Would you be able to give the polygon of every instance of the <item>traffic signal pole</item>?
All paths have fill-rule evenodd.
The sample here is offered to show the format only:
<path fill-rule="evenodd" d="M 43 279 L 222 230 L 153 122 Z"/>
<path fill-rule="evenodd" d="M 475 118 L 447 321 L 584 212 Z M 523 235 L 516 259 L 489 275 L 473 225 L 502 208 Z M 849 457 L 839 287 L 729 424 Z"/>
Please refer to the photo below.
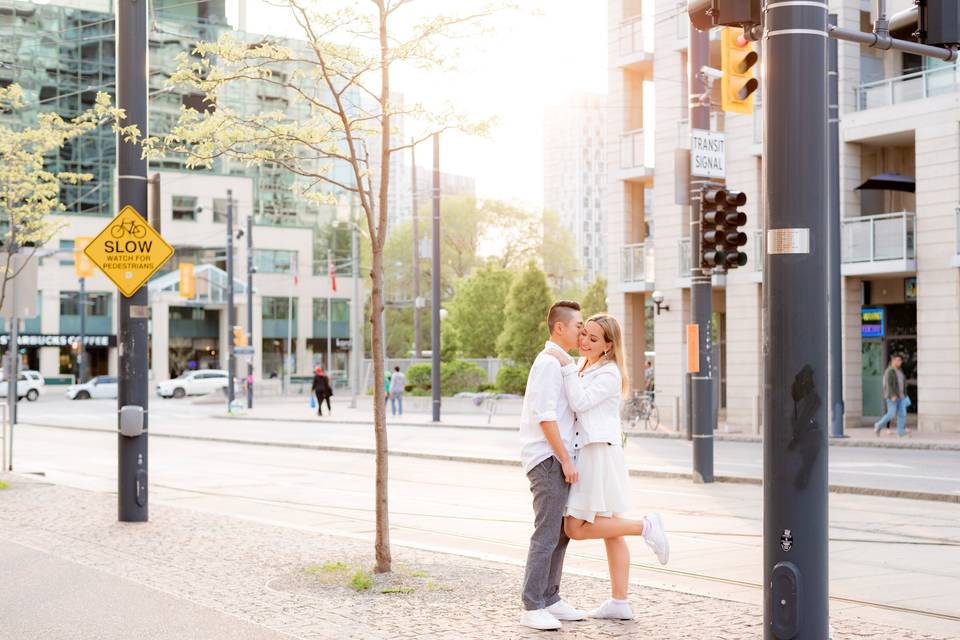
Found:
<path fill-rule="evenodd" d="M 118 403 L 118 519 L 123 522 L 145 522 L 148 518 L 147 486 L 148 472 L 148 287 L 142 287 L 131 297 L 119 296 Z M 136 125 L 143 136 L 147 134 L 147 3 L 141 0 L 117 0 L 117 106 L 126 112 L 125 126 Z M 142 218 L 147 209 L 147 162 L 141 156 L 139 144 L 123 140 L 118 134 L 118 208 L 130 205 Z M 124 412 L 140 415 L 137 428 L 125 429 Z"/>
<path fill-rule="evenodd" d="M 843 281 L 840 268 L 841 256 L 840 188 L 839 169 L 839 92 L 838 69 L 838 41 L 832 38 L 828 44 L 828 119 L 829 138 L 828 151 L 830 194 L 827 225 L 828 243 L 828 280 L 827 285 L 829 304 L 828 338 L 829 344 L 829 383 L 830 437 L 845 438 L 844 430 L 842 327 L 842 308 L 841 304 Z M 837 25 L 837 14 L 829 14 L 829 22 L 832 27 Z"/>
<path fill-rule="evenodd" d="M 705 179 L 691 176 L 690 181 L 691 295 L 691 322 L 698 327 L 698 371 L 691 373 L 693 463 L 693 482 L 698 483 L 709 483 L 714 481 L 713 446 L 714 421 L 711 340 L 712 299 L 712 269 L 703 268 L 701 240 L 701 199 Z M 695 129 L 710 130 L 709 93 L 701 71 L 704 67 L 709 66 L 709 31 L 698 31 L 691 23 L 689 33 L 689 122 L 691 130 Z M 700 100 L 694 96 L 704 96 Z"/>
<path fill-rule="evenodd" d="M 822 640 L 828 637 L 828 508 L 827 437 L 828 431 L 827 276 L 828 250 L 825 212 L 830 209 L 828 184 L 827 41 L 827 3 L 820 1 L 769 0 L 765 9 L 763 145 L 767 250 L 764 271 L 764 561 L 764 638 L 768 640 Z"/>
<path fill-rule="evenodd" d="M 253 345 L 254 341 L 253 278 L 254 272 L 253 239 L 252 235 L 253 229 L 253 215 L 251 210 L 247 217 L 246 251 L 247 255 L 247 278 L 246 282 L 247 318 L 248 344 Z M 247 408 L 253 408 L 254 355 L 250 353 L 247 368 L 246 394 L 247 398 Z"/>
<path fill-rule="evenodd" d="M 235 397 L 235 386 L 236 360 L 234 330 L 236 323 L 236 310 L 234 302 L 235 287 L 234 282 L 234 240 L 233 236 L 234 206 L 232 195 L 232 190 L 227 190 L 226 250 L 227 292 L 228 361 L 227 412 L 232 413 Z"/>

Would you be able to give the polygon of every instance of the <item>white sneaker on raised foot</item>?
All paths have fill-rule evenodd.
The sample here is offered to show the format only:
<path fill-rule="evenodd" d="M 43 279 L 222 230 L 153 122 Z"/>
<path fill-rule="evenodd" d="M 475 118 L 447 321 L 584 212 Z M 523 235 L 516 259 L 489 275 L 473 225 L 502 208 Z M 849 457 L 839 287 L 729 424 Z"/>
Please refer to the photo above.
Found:
<path fill-rule="evenodd" d="M 546 610 L 556 618 L 561 621 L 577 621 L 587 619 L 587 612 L 576 609 L 561 599 L 559 601 L 547 607 Z"/>
<path fill-rule="evenodd" d="M 538 630 L 559 630 L 562 626 L 560 621 L 546 609 L 541 609 L 537 610 L 526 610 L 521 614 L 520 621 L 521 625 Z"/>
<path fill-rule="evenodd" d="M 659 513 L 653 513 L 645 516 L 645 527 L 643 535 L 644 541 L 649 545 L 656 555 L 661 565 L 666 565 L 669 560 L 669 543 L 663 525 L 662 518 Z"/>
<path fill-rule="evenodd" d="M 623 602 L 616 602 L 611 599 L 605 602 L 598 608 L 589 612 L 589 617 L 597 619 L 631 620 L 634 618 L 634 614 L 629 603 Z"/>

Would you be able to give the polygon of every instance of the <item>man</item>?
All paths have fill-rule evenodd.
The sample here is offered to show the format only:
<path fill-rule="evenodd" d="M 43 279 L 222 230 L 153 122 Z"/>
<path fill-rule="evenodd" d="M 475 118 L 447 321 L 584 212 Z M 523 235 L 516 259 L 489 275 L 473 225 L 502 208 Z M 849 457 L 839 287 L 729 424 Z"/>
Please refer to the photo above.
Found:
<path fill-rule="evenodd" d="M 897 436 L 902 437 L 906 434 L 905 425 L 906 411 L 909 401 L 906 395 L 906 380 L 902 368 L 903 359 L 901 354 L 892 354 L 889 367 L 884 372 L 882 383 L 884 399 L 886 403 L 887 410 L 884 416 L 874 424 L 875 435 L 879 436 L 881 429 L 889 423 L 897 415 Z"/>
<path fill-rule="evenodd" d="M 576 347 L 583 324 L 579 304 L 571 301 L 559 301 L 550 308 L 547 320 L 550 338 L 530 369 L 522 410 L 520 434 L 522 446 L 521 453 L 523 468 L 530 482 L 535 519 L 529 547 L 522 593 L 523 611 L 520 621 L 522 625 L 539 630 L 561 629 L 561 620 L 585 620 L 586 613 L 573 608 L 560 598 L 559 589 L 565 552 L 569 539 L 564 532 L 563 517 L 570 485 L 579 479 L 572 452 L 575 433 L 575 417 L 564 392 L 561 368 L 558 360 L 545 352 L 549 349 L 568 351 Z"/>
<path fill-rule="evenodd" d="M 403 410 L 403 396 L 407 382 L 406 376 L 401 371 L 399 366 L 395 366 L 393 374 L 389 381 L 389 396 L 391 408 L 391 412 L 394 416 L 398 415 L 402 416 Z"/>
<path fill-rule="evenodd" d="M 654 366 L 650 360 L 646 360 L 644 374 L 644 378 L 645 382 L 644 386 L 645 392 L 652 397 L 654 392 L 655 374 Z"/>

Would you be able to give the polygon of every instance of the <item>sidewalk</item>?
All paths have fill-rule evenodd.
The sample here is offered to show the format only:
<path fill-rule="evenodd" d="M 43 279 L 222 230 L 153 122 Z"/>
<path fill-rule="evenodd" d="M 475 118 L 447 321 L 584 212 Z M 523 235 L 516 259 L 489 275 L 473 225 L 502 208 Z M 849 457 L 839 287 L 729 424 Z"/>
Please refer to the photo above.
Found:
<path fill-rule="evenodd" d="M 270 640 L 283 637 L 330 640 L 346 638 L 383 639 L 401 638 L 491 640 L 546 637 L 516 625 L 522 568 L 511 565 L 394 546 L 394 574 L 375 577 L 372 588 L 359 593 L 345 586 L 348 572 L 372 566 L 371 542 L 152 504 L 150 523 L 116 523 L 116 495 L 86 492 L 43 483 L 35 479 L 9 474 L 0 477 L 12 486 L 0 492 L 0 564 L 6 577 L 42 572 L 58 579 L 0 580 L 0 638 L 58 638 L 139 639 Z M 558 636 L 573 639 L 642 637 L 661 640 L 753 640 L 761 635 L 761 607 L 661 589 L 633 586 L 629 595 L 638 618 L 629 622 L 586 621 L 566 624 Z M 942 640 L 946 638 L 838 616 L 832 622 L 836 638 L 864 637 L 905 640 Z M 564 597 L 580 606 L 591 606 L 608 596 L 606 580 L 568 573 L 564 582 Z"/>
<path fill-rule="evenodd" d="M 853 446 L 911 449 L 960 450 L 960 432 L 919 432 L 910 429 L 908 437 L 898 438 L 892 430 L 885 430 L 878 438 L 870 427 L 855 427 L 844 430 L 847 437 L 841 439 L 831 438 L 829 442 L 831 446 Z M 308 407 L 305 396 L 287 399 L 270 399 L 257 404 L 252 410 L 244 410 L 231 419 L 316 423 L 315 413 Z M 488 418 L 485 408 L 478 408 L 476 413 L 463 413 L 441 412 L 441 425 L 450 428 L 466 428 L 514 431 L 518 430 L 519 414 L 496 414 Z M 329 412 L 331 419 L 347 424 L 368 424 L 372 423 L 371 397 L 360 397 L 357 408 L 350 409 L 348 399 L 334 399 L 333 411 Z M 387 409 L 387 424 L 406 426 L 435 426 L 429 413 L 408 412 L 401 417 L 393 417 Z M 741 442 L 761 442 L 762 438 L 758 435 L 735 431 L 725 431 L 721 429 L 715 433 L 715 440 Z M 629 437 L 684 438 L 686 435 L 662 426 L 658 430 L 650 432 L 638 429 L 627 433 Z M 216 417 L 225 417 L 219 406 L 210 413 Z"/>

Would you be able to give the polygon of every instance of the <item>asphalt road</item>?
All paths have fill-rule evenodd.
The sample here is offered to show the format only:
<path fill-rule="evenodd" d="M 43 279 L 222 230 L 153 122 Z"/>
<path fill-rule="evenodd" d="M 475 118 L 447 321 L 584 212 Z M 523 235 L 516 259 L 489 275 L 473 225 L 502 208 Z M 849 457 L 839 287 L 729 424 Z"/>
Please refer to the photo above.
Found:
<path fill-rule="evenodd" d="M 373 455 L 169 438 L 151 439 L 151 501 L 282 525 L 371 539 L 373 528 Z M 960 579 L 960 505 L 853 495 L 832 495 L 830 565 L 833 616 L 857 616 L 932 633 L 960 637 L 960 604 L 954 591 Z M 684 590 L 753 603 L 760 598 L 762 543 L 761 489 L 757 486 L 732 484 L 695 485 L 683 480 L 631 478 L 636 515 L 653 509 L 663 513 L 672 538 L 672 562 L 664 571 L 641 542 L 631 541 L 634 579 L 637 583 Z M 517 467 L 398 457 L 390 460 L 391 535 L 394 543 L 520 563 L 525 555 L 532 517 L 526 480 Z M 109 433 L 22 426 L 18 428 L 16 468 L 41 471 L 53 482 L 90 490 L 116 491 L 116 435 Z M 576 543 L 568 555 L 569 572 L 606 573 L 601 543 Z M 426 432 L 442 439 L 475 437 L 471 431 L 447 429 L 436 433 L 420 428 L 394 440 L 427 440 Z M 364 429 L 326 425 L 314 427 L 322 437 L 362 436 Z M 250 424 L 219 420 L 213 424 L 224 431 L 251 428 Z M 252 426 L 265 431 L 280 426 L 259 423 Z M 192 428 L 184 416 L 178 418 L 184 429 Z M 474 445 L 459 441 L 455 444 L 465 450 Z"/>
<path fill-rule="evenodd" d="M 318 446 L 369 448 L 373 446 L 373 431 L 366 425 L 336 423 L 328 419 L 314 423 L 283 421 L 244 421 L 223 419 L 222 408 L 215 404 L 195 404 L 189 400 L 169 400 L 153 398 L 150 407 L 151 433 L 304 444 Z M 960 496 L 960 451 L 919 450 L 864 447 L 831 447 L 829 451 L 830 483 L 872 489 L 914 491 Z M 451 456 L 475 456 L 511 460 L 518 459 L 517 436 L 509 431 L 392 425 L 389 429 L 390 449 L 396 451 L 409 451 Z M 37 402 L 20 404 L 20 421 L 50 425 L 116 429 L 116 401 L 104 400 L 71 401 L 49 394 Z M 630 467 L 673 473 L 690 473 L 692 454 L 690 444 L 684 440 L 638 438 L 630 440 L 625 452 Z M 717 441 L 715 445 L 715 474 L 758 478 L 762 476 L 762 448 L 760 443 Z"/>

